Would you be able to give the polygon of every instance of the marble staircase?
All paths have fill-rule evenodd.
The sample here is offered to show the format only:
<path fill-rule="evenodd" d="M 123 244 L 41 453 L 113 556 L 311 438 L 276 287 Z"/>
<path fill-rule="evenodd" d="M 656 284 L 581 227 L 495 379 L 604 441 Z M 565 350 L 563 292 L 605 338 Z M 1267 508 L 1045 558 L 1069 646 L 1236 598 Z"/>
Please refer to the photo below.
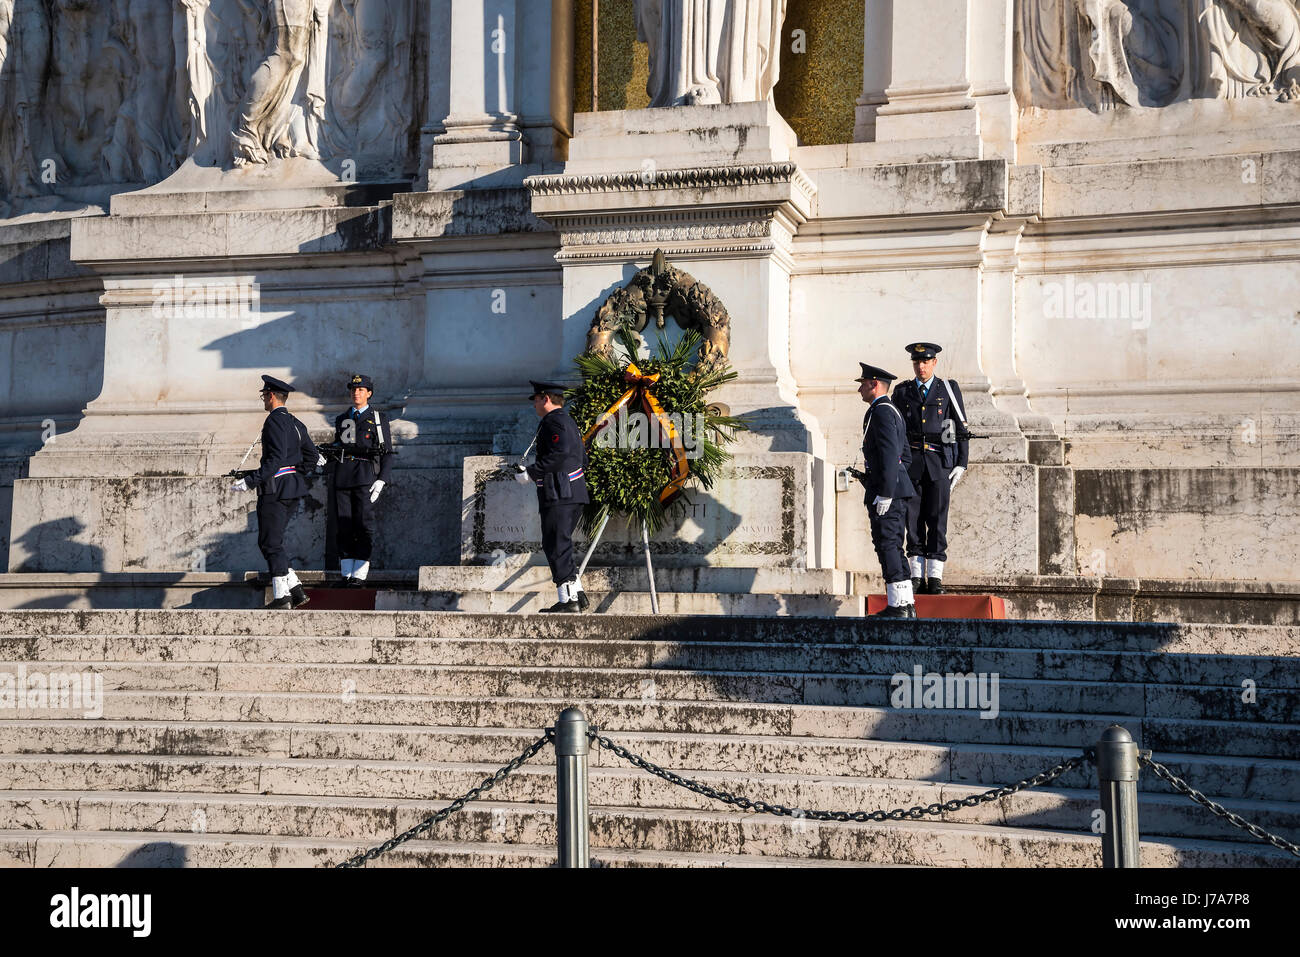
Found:
<path fill-rule="evenodd" d="M 533 742 L 565 706 L 577 705 L 613 740 L 659 764 L 729 791 L 799 807 L 850 811 L 912 806 L 962 797 L 1042 771 L 1096 740 L 1104 726 L 1120 722 L 1162 762 L 1232 810 L 1295 842 L 1300 834 L 1300 630 L 1285 627 L 969 621 L 889 622 L 827 618 L 551 616 L 485 614 L 121 610 L 0 612 L 0 674 L 99 674 L 103 682 L 102 709 L 0 708 L 0 866 L 315 866 L 333 863 L 406 829 L 482 780 Z M 1092 770 L 1071 771 L 1056 783 L 936 819 L 883 824 L 827 824 L 742 813 L 672 786 L 598 749 L 590 762 L 591 844 L 595 864 L 610 866 L 1098 866 L 1101 842 L 1091 830 L 1098 795 Z M 554 862 L 554 759 L 549 747 L 477 803 L 377 862 L 389 866 L 547 866 Z M 1144 773 L 1140 805 L 1144 866 L 1295 866 L 1300 860 L 1236 831 Z M 923 672 L 980 672 L 999 675 L 998 712 L 892 708 L 890 675 Z M 1242 701 L 1245 679 L 1255 682 L 1254 702 Z"/>

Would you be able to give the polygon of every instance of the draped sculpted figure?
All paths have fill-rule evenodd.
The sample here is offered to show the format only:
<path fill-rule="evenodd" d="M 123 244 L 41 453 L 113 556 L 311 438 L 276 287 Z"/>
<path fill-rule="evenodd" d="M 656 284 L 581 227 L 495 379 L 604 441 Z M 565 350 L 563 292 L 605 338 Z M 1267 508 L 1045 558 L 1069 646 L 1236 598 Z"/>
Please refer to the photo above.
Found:
<path fill-rule="evenodd" d="M 733 103 L 768 99 L 779 77 L 779 55 L 786 0 L 634 0 L 638 40 L 648 43 L 650 77 L 646 88 L 653 107 L 693 104 Z"/>
<path fill-rule="evenodd" d="M 1265 95 L 1285 102 L 1300 98 L 1300 11 L 1295 0 L 1019 0 L 1016 7 L 1017 60 L 1016 93 L 1020 105 L 1050 108 L 1084 107 L 1102 111 L 1119 105 L 1157 107 L 1190 98 L 1230 99 Z"/>
<path fill-rule="evenodd" d="M 248 83 L 246 95 L 240 108 L 233 140 L 234 162 L 237 167 L 252 163 L 265 164 L 273 157 L 301 156 L 319 159 L 319 122 L 324 119 L 325 91 L 325 56 L 330 0 L 269 0 L 273 22 L 273 49 L 257 68 Z M 305 69 L 305 104 L 295 102 Z"/>

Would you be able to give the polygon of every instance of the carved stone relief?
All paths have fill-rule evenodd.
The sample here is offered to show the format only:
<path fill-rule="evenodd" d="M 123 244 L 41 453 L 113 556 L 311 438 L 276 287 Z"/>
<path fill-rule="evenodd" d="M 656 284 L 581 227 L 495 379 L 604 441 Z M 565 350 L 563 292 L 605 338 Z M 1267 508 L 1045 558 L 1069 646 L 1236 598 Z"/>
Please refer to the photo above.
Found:
<path fill-rule="evenodd" d="M 1300 99 L 1300 13 L 1294 0 L 1020 0 L 1016 6 L 1016 95 L 1021 106 L 1057 109 L 1082 106 L 1099 112 L 1119 106 L 1158 107 L 1189 98 L 1270 97 L 1284 102 Z"/>
<path fill-rule="evenodd" d="M 268 164 L 291 155 L 319 160 L 344 179 L 400 178 L 413 172 L 422 87 L 414 75 L 417 0 L 0 0 L 0 209 L 1 217 L 102 203 L 110 193 L 159 183 L 191 157 L 196 165 L 224 168 Z"/>
<path fill-rule="evenodd" d="M 652 318 L 657 329 L 665 328 L 666 317 L 672 317 L 681 329 L 698 331 L 703 338 L 699 351 L 697 369 L 721 367 L 727 360 L 730 338 L 730 317 L 723 303 L 706 285 L 683 271 L 667 263 L 662 249 L 655 252 L 651 265 L 641 270 L 623 287 L 616 289 L 598 309 L 588 331 L 587 350 L 613 359 L 614 355 L 614 339 L 619 329 L 625 328 L 638 333 L 643 331 Z"/>

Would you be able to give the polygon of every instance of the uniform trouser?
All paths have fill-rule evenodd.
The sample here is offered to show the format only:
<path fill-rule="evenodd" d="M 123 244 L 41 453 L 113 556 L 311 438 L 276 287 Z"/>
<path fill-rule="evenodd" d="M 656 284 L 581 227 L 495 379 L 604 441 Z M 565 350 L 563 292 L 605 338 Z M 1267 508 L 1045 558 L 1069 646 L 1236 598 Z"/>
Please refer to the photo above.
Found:
<path fill-rule="evenodd" d="M 259 498 L 257 507 L 258 525 L 258 547 L 267 562 L 271 577 L 282 577 L 288 574 L 288 554 L 283 545 L 283 539 L 290 517 L 299 505 L 299 499 L 275 499 L 268 496 Z"/>
<path fill-rule="evenodd" d="M 945 469 L 938 479 L 931 479 L 927 471 L 923 471 L 919 480 L 912 480 L 918 494 L 907 500 L 907 555 L 946 561 L 946 530 L 951 488 L 951 482 Z"/>
<path fill-rule="evenodd" d="M 374 505 L 369 501 L 370 493 L 367 485 L 354 488 L 333 488 L 337 520 L 337 545 L 339 558 L 369 561 L 372 555 L 374 531 Z"/>
<path fill-rule="evenodd" d="M 904 548 L 904 536 L 907 513 L 911 499 L 894 498 L 884 516 L 877 515 L 874 505 L 868 504 L 872 542 L 881 565 L 885 582 L 889 584 L 909 580 L 910 576 L 908 563 Z"/>
<path fill-rule="evenodd" d="M 572 536 L 582 515 L 584 505 L 556 505 L 545 507 L 540 510 L 543 549 L 551 569 L 553 581 L 556 585 L 575 579 L 576 573 Z"/>

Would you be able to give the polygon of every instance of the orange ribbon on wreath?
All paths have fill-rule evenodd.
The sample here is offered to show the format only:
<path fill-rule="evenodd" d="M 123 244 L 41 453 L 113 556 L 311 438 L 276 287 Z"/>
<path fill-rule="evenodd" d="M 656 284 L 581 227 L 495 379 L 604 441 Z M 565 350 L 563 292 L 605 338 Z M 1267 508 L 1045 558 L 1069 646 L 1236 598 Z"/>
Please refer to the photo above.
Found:
<path fill-rule="evenodd" d="M 677 431 L 650 389 L 660 378 L 659 374 L 644 375 L 634 363 L 630 363 L 624 373 L 625 381 L 632 386 L 608 409 L 604 412 L 584 435 L 584 444 L 588 444 L 601 430 L 610 424 L 620 409 L 638 397 L 650 420 L 659 427 L 661 435 L 668 436 L 670 457 L 672 461 L 672 475 L 670 481 L 659 494 L 660 503 L 666 505 L 681 492 L 690 475 L 689 463 L 684 445 Z"/>

